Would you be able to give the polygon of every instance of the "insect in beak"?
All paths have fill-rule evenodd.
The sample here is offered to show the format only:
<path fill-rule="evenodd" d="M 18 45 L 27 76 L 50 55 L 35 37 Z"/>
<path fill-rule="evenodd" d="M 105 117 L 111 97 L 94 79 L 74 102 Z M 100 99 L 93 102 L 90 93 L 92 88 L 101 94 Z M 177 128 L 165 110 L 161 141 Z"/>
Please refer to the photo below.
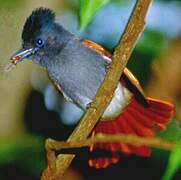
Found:
<path fill-rule="evenodd" d="M 38 51 L 39 48 L 37 47 L 35 48 L 23 49 L 15 53 L 11 58 L 11 63 L 15 65 L 20 62 L 24 60 L 29 58 L 31 56 L 37 51 Z"/>

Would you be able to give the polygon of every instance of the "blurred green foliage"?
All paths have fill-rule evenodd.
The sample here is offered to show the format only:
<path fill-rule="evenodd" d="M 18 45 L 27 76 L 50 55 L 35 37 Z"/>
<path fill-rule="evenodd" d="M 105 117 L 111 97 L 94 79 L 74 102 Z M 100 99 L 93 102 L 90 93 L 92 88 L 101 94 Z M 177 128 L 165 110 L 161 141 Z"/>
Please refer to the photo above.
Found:
<path fill-rule="evenodd" d="M 158 135 L 162 138 L 168 140 L 177 142 L 178 144 L 174 151 L 171 152 L 168 160 L 168 164 L 164 175 L 163 178 L 163 180 L 170 180 L 181 166 L 181 134 L 181 130 L 178 121 L 174 120 L 167 126 L 167 131 L 162 132 Z M 162 153 L 163 152 L 158 153 L 161 155 Z"/>
<path fill-rule="evenodd" d="M 22 138 L 9 139 L 3 140 L 0 141 L 0 165 L 10 164 L 14 162 L 17 162 L 17 165 L 23 169 L 24 171 L 28 171 L 31 174 L 38 176 L 40 175 L 40 173 L 45 166 L 45 159 L 44 146 L 44 142 L 42 138 L 36 136 L 32 136 L 28 135 L 30 136 L 22 136 Z"/>
<path fill-rule="evenodd" d="M 181 137 L 181 130 L 180 125 L 176 119 L 173 119 L 167 126 L 167 127 L 166 131 L 163 131 L 158 134 L 159 137 L 167 140 L 174 141 L 180 141 Z"/>
<path fill-rule="evenodd" d="M 158 134 L 158 138 L 159 137 L 165 140 L 176 142 L 178 142 L 178 147 L 172 152 L 165 151 L 157 149 L 155 149 L 154 148 L 152 157 L 156 158 L 157 159 L 163 163 L 167 163 L 167 158 L 168 160 L 168 164 L 166 168 L 165 174 L 164 175 L 163 180 L 171 180 L 174 175 L 174 174 L 178 172 L 179 173 L 177 170 L 181 167 L 181 157 L 180 159 L 181 153 L 181 146 L 179 145 L 180 143 L 181 135 L 181 131 L 180 126 L 177 120 L 175 119 L 173 119 L 167 126 L 167 127 L 166 131 L 163 131 Z"/>
<path fill-rule="evenodd" d="M 107 3 L 110 1 L 108 0 L 91 0 L 89 1 L 82 0 L 78 1 L 80 2 L 79 17 L 80 15 L 80 28 L 85 28 L 87 24 L 88 24 L 99 9 Z"/>
<path fill-rule="evenodd" d="M 139 43 L 138 41 L 137 47 L 141 52 L 141 50 L 144 51 L 142 50 L 149 52 L 151 54 L 155 54 L 153 55 L 158 56 L 161 51 L 162 53 L 163 48 L 167 46 L 165 45 L 168 45 L 168 41 L 169 41 L 166 37 L 166 36 L 159 32 L 154 31 L 147 29 L 146 29 L 140 38 Z"/>
<path fill-rule="evenodd" d="M 177 143 L 177 147 L 171 152 L 168 163 L 165 173 L 163 177 L 163 180 L 168 180 L 172 179 L 174 175 L 181 166 L 181 141 L 180 139 Z"/>
<path fill-rule="evenodd" d="M 128 64 L 129 69 L 132 71 L 139 80 L 140 82 L 143 87 L 147 85 L 148 82 L 149 84 L 149 80 L 151 72 L 151 65 L 157 56 L 159 56 L 160 52 L 163 52 L 164 48 L 166 48 L 168 44 L 168 40 L 163 34 L 159 32 L 153 31 L 146 29 L 139 40 Z"/>

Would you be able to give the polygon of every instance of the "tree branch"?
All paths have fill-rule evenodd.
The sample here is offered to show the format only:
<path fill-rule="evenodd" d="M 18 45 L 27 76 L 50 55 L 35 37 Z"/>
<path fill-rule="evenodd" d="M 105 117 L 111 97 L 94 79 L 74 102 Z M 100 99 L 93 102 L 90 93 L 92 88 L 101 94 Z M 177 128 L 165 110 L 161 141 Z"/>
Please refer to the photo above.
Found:
<path fill-rule="evenodd" d="M 93 144 L 100 143 L 124 143 L 133 145 L 138 146 L 149 146 L 149 147 L 161 149 L 166 150 L 174 150 L 176 146 L 176 143 L 172 141 L 168 141 L 158 138 L 142 137 L 134 135 L 126 135 L 121 133 L 119 134 L 104 134 L 100 133 L 92 137 L 85 140 L 73 141 L 68 142 L 62 141 L 57 141 L 50 139 L 48 140 L 51 148 L 57 151 L 63 149 L 76 148 L 80 148 L 93 145 Z"/>
<path fill-rule="evenodd" d="M 98 90 L 91 106 L 87 111 L 80 122 L 66 142 L 85 140 L 90 134 L 92 130 L 98 121 L 111 100 L 114 92 L 116 88 L 117 84 L 126 65 L 138 39 L 144 27 L 145 21 L 145 17 L 149 6 L 152 0 L 137 0 L 124 33 L 118 45 L 115 50 L 113 55 L 113 59 L 110 67 L 101 86 Z M 61 179 L 66 170 L 69 166 L 75 155 L 58 155 L 56 162 L 52 161 L 52 157 L 55 161 L 56 158 L 54 152 L 50 150 L 48 144 L 47 140 L 47 148 L 48 168 L 44 172 L 42 178 L 43 180 L 47 179 L 51 179 L 55 180 L 57 179 Z"/>

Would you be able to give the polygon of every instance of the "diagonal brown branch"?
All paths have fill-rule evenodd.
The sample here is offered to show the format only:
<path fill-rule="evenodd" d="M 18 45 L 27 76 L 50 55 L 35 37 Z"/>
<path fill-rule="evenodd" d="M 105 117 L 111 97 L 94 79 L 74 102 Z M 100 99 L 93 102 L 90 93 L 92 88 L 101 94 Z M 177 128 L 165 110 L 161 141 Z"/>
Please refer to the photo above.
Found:
<path fill-rule="evenodd" d="M 124 33 L 113 55 L 113 60 L 110 68 L 106 75 L 104 80 L 95 97 L 91 106 L 87 111 L 80 122 L 71 135 L 67 140 L 68 142 L 73 141 L 85 140 L 89 135 L 92 130 L 111 100 L 115 89 L 123 71 L 135 46 L 136 42 L 138 39 L 144 27 L 145 21 L 145 17 L 149 7 L 151 0 L 137 0 Z M 47 143 L 47 150 L 48 168 L 44 172 L 42 178 L 43 180 L 48 179 L 61 179 L 66 170 L 69 166 L 75 155 L 60 155 L 56 158 L 54 152 L 50 150 L 48 142 Z"/>

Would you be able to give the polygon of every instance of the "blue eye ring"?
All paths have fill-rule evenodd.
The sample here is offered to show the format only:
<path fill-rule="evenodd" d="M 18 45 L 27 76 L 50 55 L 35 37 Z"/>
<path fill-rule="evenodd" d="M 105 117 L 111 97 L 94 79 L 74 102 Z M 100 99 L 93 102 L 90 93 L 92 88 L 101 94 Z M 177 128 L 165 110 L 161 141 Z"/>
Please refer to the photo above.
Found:
<path fill-rule="evenodd" d="M 42 39 L 37 39 L 36 42 L 36 46 L 40 48 L 43 47 L 44 43 Z"/>

